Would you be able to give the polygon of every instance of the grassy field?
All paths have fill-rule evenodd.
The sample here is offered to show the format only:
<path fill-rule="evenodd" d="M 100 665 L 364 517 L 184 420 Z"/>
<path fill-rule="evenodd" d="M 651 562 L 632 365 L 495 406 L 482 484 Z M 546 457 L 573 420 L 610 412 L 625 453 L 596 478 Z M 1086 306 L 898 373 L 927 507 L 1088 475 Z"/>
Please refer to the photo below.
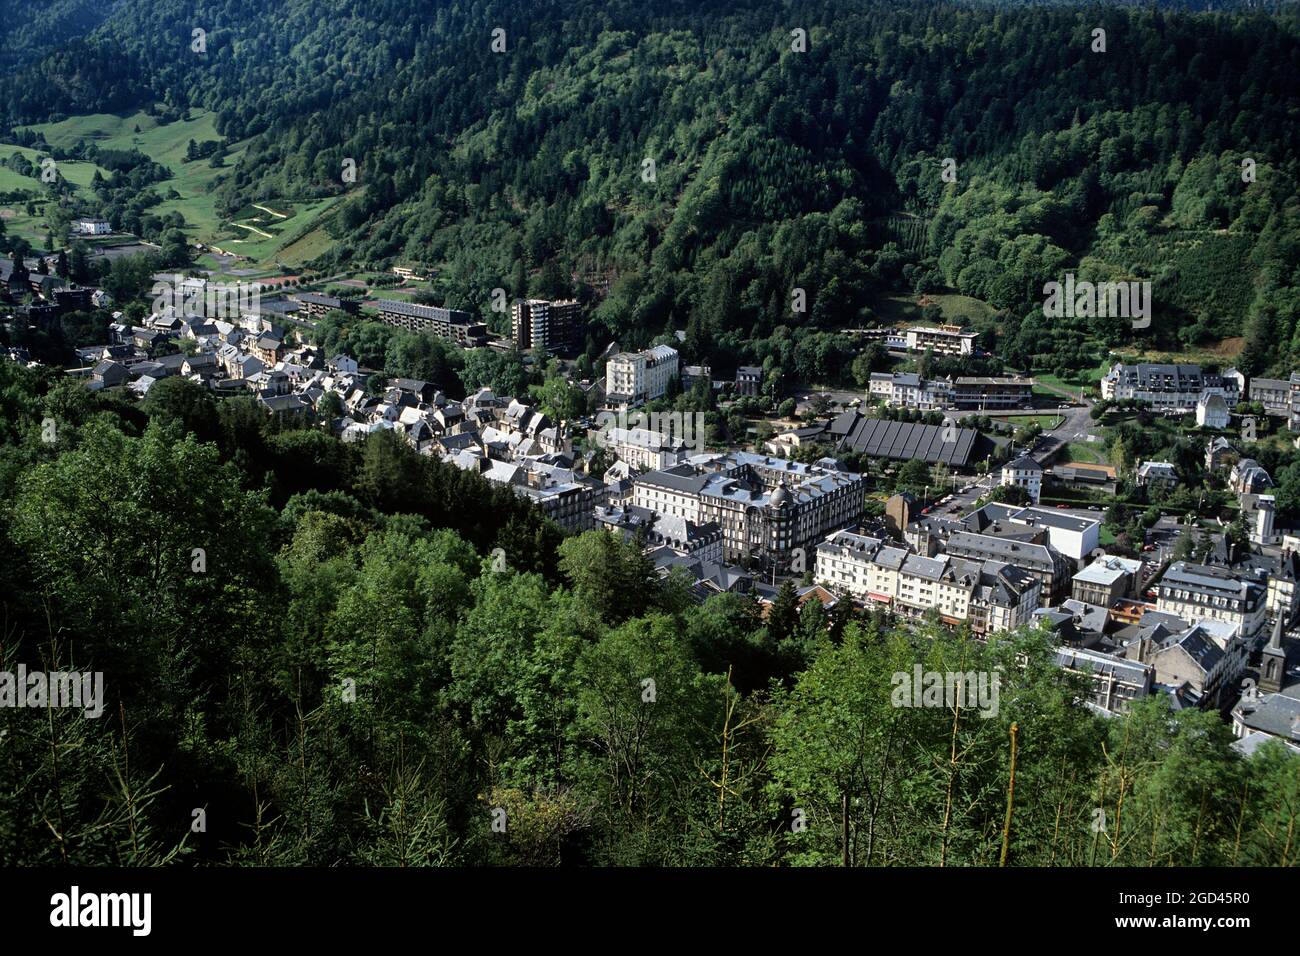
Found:
<path fill-rule="evenodd" d="M 19 202 L 0 206 L 0 218 L 4 219 L 6 230 L 9 234 L 23 237 L 40 249 L 46 246 L 49 228 L 44 215 L 45 202 L 43 197 L 35 200 L 36 215 L 27 215 L 27 203 Z M 45 196 L 44 186 L 39 179 L 21 175 L 5 166 L 0 166 L 0 193 L 26 192 L 35 197 Z M 58 172 L 80 191 L 88 189 L 97 170 L 105 177 L 108 173 L 92 163 L 76 161 L 60 161 L 57 165 Z M 0 158 L 7 159 L 15 153 L 21 154 L 39 169 L 40 151 L 0 142 Z M 55 249 L 64 246 L 63 237 L 57 236 L 52 239 Z"/>
<path fill-rule="evenodd" d="M 1084 464 L 1108 464 L 1103 445 L 1083 442 L 1072 442 L 1067 445 L 1062 457 L 1073 463 Z"/>
<path fill-rule="evenodd" d="M 166 198 L 151 211 L 163 216 L 176 211 L 187 221 L 186 233 L 193 239 L 254 261 L 251 266 L 273 267 L 281 263 L 291 270 L 328 250 L 334 242 L 319 226 L 320 217 L 336 202 L 333 198 L 302 203 L 281 197 L 268 197 L 236 213 L 233 220 L 224 220 L 216 211 L 215 192 L 221 178 L 229 175 L 246 150 L 246 142 L 233 143 L 227 151 L 224 167 L 213 168 L 208 160 L 184 161 L 188 143 L 221 139 L 214 126 L 214 114 L 195 109 L 189 119 L 163 124 L 144 112 L 126 115 L 92 114 L 30 127 L 42 133 L 53 147 L 70 147 L 80 140 L 92 141 L 104 148 L 140 151 L 172 171 L 172 178 L 153 187 Z M 67 164 L 87 167 L 63 172 L 71 182 L 89 182 L 95 168 L 91 164 Z M 0 144 L 0 156 L 12 148 Z M 250 267 L 249 263 L 238 263 L 235 268 Z"/>
<path fill-rule="evenodd" d="M 877 309 L 878 316 L 887 323 L 896 325 L 917 324 L 923 321 L 923 310 L 926 305 L 938 305 L 943 313 L 942 319 L 945 323 L 965 326 L 981 330 L 995 324 L 996 310 L 981 300 L 958 294 L 930 294 L 921 296 L 889 296 L 882 301 Z"/>
<path fill-rule="evenodd" d="M 1033 376 L 1036 383 L 1064 388 L 1076 393 L 1081 389 L 1088 395 L 1095 397 L 1100 394 L 1100 380 L 1109 370 L 1115 359 L 1109 356 L 1099 361 L 1097 367 L 1075 371 L 1067 376 L 1061 377 L 1049 372 L 1035 372 Z"/>
<path fill-rule="evenodd" d="M 1018 427 L 1026 427 L 1035 423 L 1039 424 L 1044 431 L 1050 431 L 1060 426 L 1064 422 L 1064 417 L 1059 415 L 1015 415 L 996 419 Z"/>
<path fill-rule="evenodd" d="M 107 177 L 109 173 L 93 163 L 65 160 L 57 162 L 57 170 L 67 181 L 78 187 L 88 187 L 93 180 L 94 173 L 98 170 L 102 176 Z M 6 168 L 0 171 L 0 190 L 6 191 L 20 189 L 43 191 L 43 184 L 37 179 L 21 176 Z M 38 150 L 7 144 L 0 144 L 0 155 L 6 159 L 15 153 L 21 154 L 39 169 L 39 157 L 43 154 Z"/>
<path fill-rule="evenodd" d="M 1194 346 L 1178 351 L 1144 350 L 1130 347 L 1116 350 L 1117 354 L 1127 361 L 1170 363 L 1180 363 L 1227 366 L 1237 359 L 1244 344 L 1244 337 L 1231 337 L 1201 346 Z"/>

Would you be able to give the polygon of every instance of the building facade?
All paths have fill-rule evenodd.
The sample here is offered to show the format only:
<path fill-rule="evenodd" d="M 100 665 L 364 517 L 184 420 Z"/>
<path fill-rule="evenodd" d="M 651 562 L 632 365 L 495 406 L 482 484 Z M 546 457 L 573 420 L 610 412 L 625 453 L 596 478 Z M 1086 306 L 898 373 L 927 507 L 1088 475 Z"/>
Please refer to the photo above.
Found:
<path fill-rule="evenodd" d="M 537 349 L 555 353 L 570 353 L 578 350 L 581 344 L 580 305 L 576 300 L 553 301 L 540 299 L 520 299 L 513 302 L 512 317 L 512 335 L 516 348 L 522 350 Z"/>
<path fill-rule="evenodd" d="M 665 345 L 660 345 L 641 352 L 621 353 L 610 358 L 606 366 L 606 400 L 612 404 L 637 404 L 663 397 L 667 392 L 669 384 L 679 373 L 679 356 L 677 350 Z"/>
<path fill-rule="evenodd" d="M 723 455 L 699 455 L 673 467 L 643 474 L 633 479 L 633 505 L 662 514 L 685 518 L 698 524 L 714 522 L 722 529 L 726 561 L 764 560 L 802 572 L 810 565 L 813 549 L 829 532 L 855 524 L 862 516 L 866 486 L 861 475 L 832 468 L 741 452 Z"/>
<path fill-rule="evenodd" d="M 826 587 L 868 603 L 887 608 L 903 616 L 916 617 L 935 611 L 944 623 L 952 625 L 968 624 L 977 635 L 1011 630 L 1029 623 L 1038 604 L 1039 584 L 1036 578 L 1019 568 L 999 562 L 966 560 L 943 554 L 931 558 L 916 555 L 871 537 L 840 530 L 817 547 L 815 579 Z"/>
<path fill-rule="evenodd" d="M 1250 640 L 1264 625 L 1267 593 L 1264 584 L 1224 568 L 1178 561 L 1170 566 L 1157 586 L 1157 609 L 1195 623 L 1207 619 L 1237 626 L 1242 637 Z"/>

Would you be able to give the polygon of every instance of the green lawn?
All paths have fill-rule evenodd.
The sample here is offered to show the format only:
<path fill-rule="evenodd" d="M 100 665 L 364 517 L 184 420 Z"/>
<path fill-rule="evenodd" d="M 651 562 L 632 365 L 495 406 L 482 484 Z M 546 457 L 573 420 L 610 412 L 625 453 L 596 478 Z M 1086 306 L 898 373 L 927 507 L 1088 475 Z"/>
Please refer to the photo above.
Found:
<path fill-rule="evenodd" d="M 1104 447 L 1099 443 L 1095 444 L 1082 442 L 1072 442 L 1067 444 L 1064 455 L 1070 462 L 1082 464 L 1108 464 L 1104 451 Z"/>
<path fill-rule="evenodd" d="M 948 324 L 960 325 L 978 329 L 983 329 L 995 324 L 997 310 L 981 300 L 960 294 L 931 294 L 924 296 L 888 296 L 880 302 L 876 312 L 886 324 L 917 324 L 923 321 L 923 308 L 920 301 L 939 306 L 943 312 L 942 321 Z"/>
<path fill-rule="evenodd" d="M 56 163 L 57 170 L 67 181 L 78 187 L 88 187 L 93 180 L 94 174 L 98 168 L 102 176 L 108 177 L 109 173 L 92 163 L 79 161 L 63 160 Z M 6 167 L 0 175 L 7 174 L 8 178 L 2 181 L 10 185 L 0 184 L 0 190 L 29 189 L 44 193 L 44 186 L 38 178 L 20 176 Z M 0 155 L 6 159 L 15 153 L 21 154 L 39 168 L 39 158 L 42 154 L 39 150 L 8 144 L 0 144 Z"/>
<path fill-rule="evenodd" d="M 996 419 L 1018 427 L 1026 427 L 1035 423 L 1039 424 L 1044 431 L 1049 431 L 1059 426 L 1064 420 L 1063 416 L 1057 415 L 1016 415 Z"/>
<path fill-rule="evenodd" d="M 34 125 L 52 146 L 70 147 L 80 140 L 93 141 L 104 148 L 138 150 L 168 168 L 174 177 L 153 187 L 166 198 L 151 211 L 161 215 L 177 212 L 186 219 L 186 233 L 196 240 L 219 248 L 224 252 L 250 258 L 258 265 L 271 266 L 281 263 L 293 269 L 328 250 L 334 242 L 317 224 L 321 216 L 336 202 L 335 198 L 302 202 L 283 197 L 268 197 L 238 212 L 232 222 L 217 215 L 215 193 L 220 178 L 230 175 L 246 149 L 246 142 L 235 143 L 228 149 L 224 167 L 213 168 L 208 160 L 184 162 L 188 142 L 221 139 L 214 126 L 215 114 L 193 109 L 190 119 L 163 124 L 142 111 L 130 115 L 99 114 L 71 117 L 60 122 Z M 89 169 L 65 174 L 73 183 L 83 176 L 88 183 L 94 167 L 81 163 Z M 0 155 L 9 147 L 0 146 Z M 167 198 L 173 189 L 177 196 Z"/>

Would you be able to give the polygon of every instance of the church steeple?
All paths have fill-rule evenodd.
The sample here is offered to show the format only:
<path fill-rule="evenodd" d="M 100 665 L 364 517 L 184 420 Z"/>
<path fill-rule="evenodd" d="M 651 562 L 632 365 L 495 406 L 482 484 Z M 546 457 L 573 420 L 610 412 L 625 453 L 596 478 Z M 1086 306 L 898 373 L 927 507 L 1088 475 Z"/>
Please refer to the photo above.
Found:
<path fill-rule="evenodd" d="M 1275 618 L 1269 643 L 1262 653 L 1259 687 L 1260 691 L 1266 693 L 1275 693 L 1281 690 L 1286 668 L 1286 654 L 1282 644 L 1283 632 L 1283 616 L 1279 613 Z"/>

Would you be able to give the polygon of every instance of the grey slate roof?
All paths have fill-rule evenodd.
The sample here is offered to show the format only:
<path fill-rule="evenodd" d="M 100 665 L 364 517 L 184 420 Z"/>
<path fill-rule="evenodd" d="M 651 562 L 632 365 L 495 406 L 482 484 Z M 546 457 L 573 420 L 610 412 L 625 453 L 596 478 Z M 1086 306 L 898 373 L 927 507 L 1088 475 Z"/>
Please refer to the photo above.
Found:
<path fill-rule="evenodd" d="M 862 417 L 858 418 L 843 440 L 841 447 L 876 457 L 884 457 L 900 460 L 919 459 L 931 464 L 942 462 L 951 465 L 966 466 L 975 458 L 982 445 L 982 437 L 974 430 L 957 427 L 898 422 Z M 832 434 L 839 421 L 832 422 Z"/>

